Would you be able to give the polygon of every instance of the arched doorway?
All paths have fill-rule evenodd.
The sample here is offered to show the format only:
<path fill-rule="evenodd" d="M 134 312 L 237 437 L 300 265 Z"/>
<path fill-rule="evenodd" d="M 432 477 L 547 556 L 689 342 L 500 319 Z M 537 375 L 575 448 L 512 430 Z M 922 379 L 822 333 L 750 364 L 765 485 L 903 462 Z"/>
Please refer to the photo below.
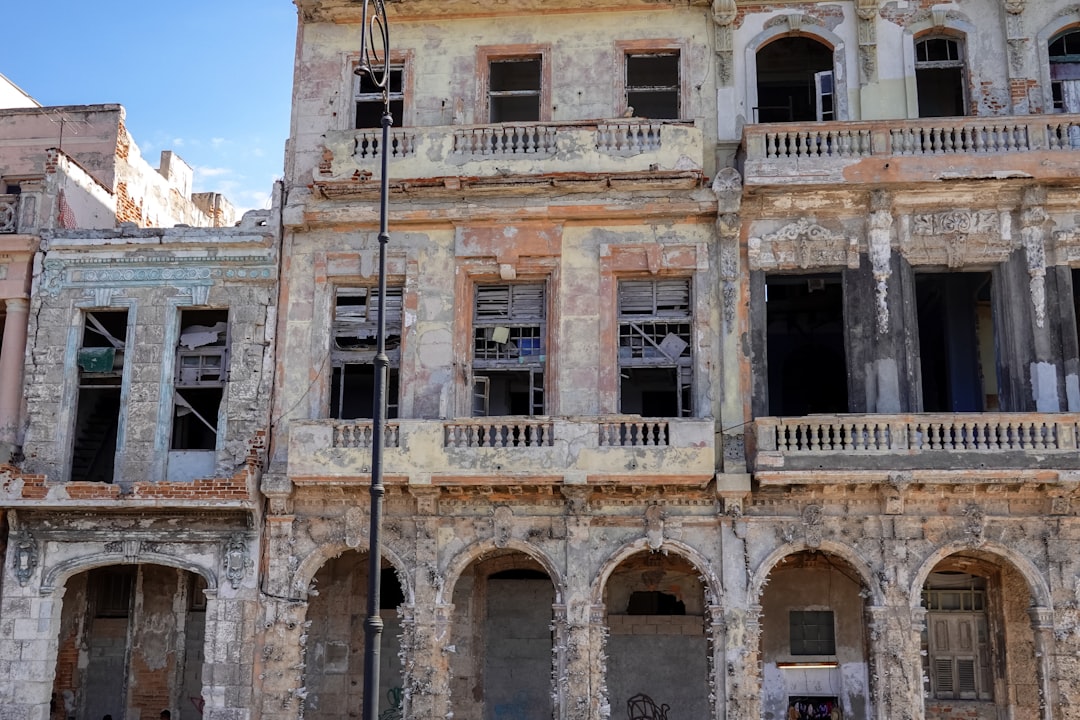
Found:
<path fill-rule="evenodd" d="M 185 570 L 152 564 L 106 566 L 76 574 L 65 583 L 51 716 L 52 720 L 98 720 L 108 713 L 116 720 L 133 716 L 133 711 L 141 712 L 142 717 L 156 716 L 167 708 L 175 720 L 195 720 L 202 717 L 202 672 L 206 622 L 206 582 L 201 576 Z"/>
<path fill-rule="evenodd" d="M 455 720 L 549 720 L 553 716 L 552 683 L 552 630 L 555 589 L 551 577 L 539 562 L 520 551 L 500 550 L 472 563 L 462 572 L 453 589 L 454 620 L 452 624 L 451 695 Z"/>
<path fill-rule="evenodd" d="M 833 50 L 813 37 L 782 36 L 757 51 L 757 105 L 754 109 L 754 122 L 828 121 L 836 119 L 835 102 Z"/>
<path fill-rule="evenodd" d="M 784 557 L 770 572 L 761 600 L 762 716 L 768 718 L 791 718 L 799 720 L 865 720 L 870 717 L 869 699 L 870 695 L 865 610 L 864 585 L 859 573 L 844 559 L 826 552 L 807 550 Z"/>
<path fill-rule="evenodd" d="M 304 717 L 308 720 L 342 720 L 359 716 L 363 705 L 365 645 L 364 626 L 367 615 L 368 556 L 366 552 L 349 551 L 328 561 L 314 576 L 315 594 L 309 601 L 307 619 L 310 623 L 307 641 L 305 685 L 308 691 L 304 704 Z M 401 625 L 396 609 L 404 602 L 404 596 L 394 568 L 384 559 L 382 565 L 380 605 L 380 616 L 384 624 L 380 646 L 379 713 L 401 707 L 403 681 L 401 660 L 399 656 Z"/>
<path fill-rule="evenodd" d="M 684 558 L 674 555 L 646 551 L 631 556 L 619 564 L 610 574 L 604 588 L 608 630 L 606 684 L 613 717 L 621 717 L 629 711 L 634 718 L 649 715 L 653 705 L 659 709 L 667 704 L 670 718 L 712 717 L 709 699 L 709 642 L 705 630 L 705 596 L 700 571 Z"/>
<path fill-rule="evenodd" d="M 923 585 L 922 603 L 927 612 L 922 642 L 925 712 L 926 720 L 935 720 L 954 717 L 962 711 L 967 717 L 980 718 L 1010 717 L 1019 720 L 1035 720 L 1041 717 L 1040 710 L 1036 641 L 1029 610 L 1033 605 L 1031 589 L 1023 575 L 1009 563 L 991 554 L 979 551 L 967 551 L 951 555 L 936 564 Z"/>

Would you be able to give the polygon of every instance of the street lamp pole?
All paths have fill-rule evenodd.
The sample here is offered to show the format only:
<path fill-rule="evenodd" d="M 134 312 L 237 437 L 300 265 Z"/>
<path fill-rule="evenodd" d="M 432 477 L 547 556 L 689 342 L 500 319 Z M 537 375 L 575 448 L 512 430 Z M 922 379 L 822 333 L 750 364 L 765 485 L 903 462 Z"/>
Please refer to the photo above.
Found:
<path fill-rule="evenodd" d="M 385 349 L 386 250 L 389 239 L 388 224 L 388 181 L 389 129 L 392 124 L 389 100 L 389 37 L 383 0 L 363 0 L 360 59 L 355 73 L 366 77 L 382 91 L 383 109 L 381 120 L 382 135 L 379 149 L 381 157 L 377 319 L 377 352 L 374 360 L 373 427 L 371 469 L 368 584 L 365 641 L 363 701 L 362 720 L 378 720 L 380 649 L 383 623 L 379 614 L 381 594 L 381 524 L 384 492 L 383 481 L 383 460 L 384 438 L 387 415 L 387 390 L 389 362 Z"/>

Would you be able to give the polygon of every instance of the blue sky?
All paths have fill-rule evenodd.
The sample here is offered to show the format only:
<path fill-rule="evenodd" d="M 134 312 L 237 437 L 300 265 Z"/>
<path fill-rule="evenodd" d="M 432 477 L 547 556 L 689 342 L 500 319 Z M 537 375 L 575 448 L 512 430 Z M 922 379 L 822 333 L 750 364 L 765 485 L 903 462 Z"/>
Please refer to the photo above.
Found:
<path fill-rule="evenodd" d="M 195 192 L 221 192 L 241 210 L 268 207 L 273 181 L 283 174 L 284 145 L 288 135 L 297 12 L 291 0 L 38 0 L 6 3 L 3 10 L 4 36 L 0 72 L 44 105 L 120 103 L 126 108 L 126 124 L 145 160 L 156 168 L 161 150 L 173 150 L 195 169 Z"/>

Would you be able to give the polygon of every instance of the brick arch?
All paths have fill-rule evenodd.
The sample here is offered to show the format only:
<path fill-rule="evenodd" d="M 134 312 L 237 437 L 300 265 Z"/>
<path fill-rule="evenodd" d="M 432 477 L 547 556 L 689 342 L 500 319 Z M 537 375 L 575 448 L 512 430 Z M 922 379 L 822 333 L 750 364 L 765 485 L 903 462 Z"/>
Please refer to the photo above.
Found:
<path fill-rule="evenodd" d="M 699 573 L 702 580 L 705 606 L 719 606 L 723 595 L 721 582 L 707 558 L 695 549 L 687 544 L 669 539 L 664 539 L 662 550 L 665 554 L 671 552 L 687 562 Z M 623 562 L 636 555 L 652 551 L 648 544 L 648 538 L 641 538 L 619 548 L 608 557 L 597 574 L 590 589 L 590 600 L 593 606 L 603 605 L 604 590 L 611 575 Z"/>
<path fill-rule="evenodd" d="M 463 572 L 474 563 L 485 560 L 485 554 L 509 550 L 520 552 L 539 565 L 548 575 L 554 587 L 556 604 L 561 604 L 565 595 L 565 586 L 562 574 L 548 555 L 535 546 L 517 540 L 511 539 L 499 548 L 490 540 L 470 545 L 451 558 L 444 571 L 444 580 L 437 592 L 436 604 L 451 604 L 455 587 Z M 511 564 L 502 569 L 510 569 L 521 566 Z"/>
<path fill-rule="evenodd" d="M 874 581 L 874 575 L 870 568 L 861 558 L 855 549 L 841 543 L 825 540 L 813 548 L 804 542 L 784 544 L 768 555 L 751 573 L 748 595 L 753 603 L 759 602 L 769 575 L 781 560 L 789 556 L 812 550 L 832 555 L 841 559 L 856 571 L 863 587 L 869 594 L 869 604 L 876 606 L 884 604 L 884 595 L 879 583 Z"/>

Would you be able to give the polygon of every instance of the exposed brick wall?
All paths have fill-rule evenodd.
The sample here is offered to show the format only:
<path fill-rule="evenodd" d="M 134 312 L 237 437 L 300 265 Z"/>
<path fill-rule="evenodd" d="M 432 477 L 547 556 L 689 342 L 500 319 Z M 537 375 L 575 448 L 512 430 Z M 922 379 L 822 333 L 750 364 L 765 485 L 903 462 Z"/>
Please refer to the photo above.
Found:
<path fill-rule="evenodd" d="M 87 574 L 81 573 L 68 581 L 63 606 L 54 685 L 51 720 L 67 720 L 64 697 L 74 698 L 78 696 L 79 682 L 78 664 L 83 630 L 85 626 Z"/>
<path fill-rule="evenodd" d="M 120 121 L 117 140 L 116 155 L 117 159 L 126 161 L 129 157 L 130 149 L 132 142 L 131 138 L 127 131 L 124 122 Z"/>
<path fill-rule="evenodd" d="M 123 222 L 133 222 L 142 227 L 143 221 L 143 210 L 141 204 L 137 204 L 128 192 L 127 183 L 118 180 L 116 194 L 117 198 L 116 221 L 118 225 Z"/>
<path fill-rule="evenodd" d="M 141 718 L 154 718 L 161 709 L 170 707 L 171 685 L 175 675 L 178 649 L 176 645 L 177 620 L 174 608 L 175 595 L 179 590 L 179 571 L 161 566 L 141 565 L 140 596 L 136 603 L 135 634 L 131 655 L 128 707 L 141 712 Z"/>

